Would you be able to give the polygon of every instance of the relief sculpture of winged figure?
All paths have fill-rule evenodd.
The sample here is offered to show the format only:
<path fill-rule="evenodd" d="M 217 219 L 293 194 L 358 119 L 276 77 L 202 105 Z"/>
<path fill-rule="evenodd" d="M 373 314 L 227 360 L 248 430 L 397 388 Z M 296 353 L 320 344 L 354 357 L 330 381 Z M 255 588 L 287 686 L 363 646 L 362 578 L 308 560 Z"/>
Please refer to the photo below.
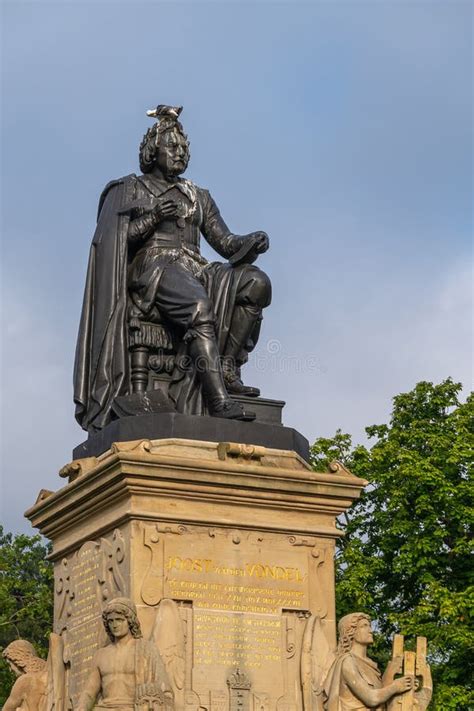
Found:
<path fill-rule="evenodd" d="M 426 639 L 422 637 L 417 638 L 417 652 L 403 652 L 403 637 L 395 634 L 392 658 L 382 676 L 377 665 L 367 654 L 367 647 L 374 641 L 370 619 L 365 613 L 352 613 L 341 618 L 338 627 L 339 636 L 337 649 L 331 649 L 319 617 L 312 616 L 308 619 L 303 639 L 301 657 L 301 682 L 303 694 L 303 711 L 412 711 L 425 711 L 432 697 L 432 683 L 430 669 L 426 661 Z"/>

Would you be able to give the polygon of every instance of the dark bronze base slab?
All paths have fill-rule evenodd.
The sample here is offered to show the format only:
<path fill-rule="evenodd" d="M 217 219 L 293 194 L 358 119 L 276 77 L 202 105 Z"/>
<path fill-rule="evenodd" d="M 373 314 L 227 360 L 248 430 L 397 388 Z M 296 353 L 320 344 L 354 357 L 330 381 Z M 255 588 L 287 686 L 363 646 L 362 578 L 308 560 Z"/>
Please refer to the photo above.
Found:
<path fill-rule="evenodd" d="M 282 412 L 285 402 L 283 401 L 276 400 L 259 397 L 253 397 L 232 395 L 231 398 L 241 404 L 244 409 L 255 413 L 256 417 L 256 422 L 275 425 L 282 425 Z"/>
<path fill-rule="evenodd" d="M 247 422 L 203 416 L 191 416 L 174 413 L 155 413 L 151 414 L 123 417 L 111 423 L 99 432 L 91 436 L 73 450 L 73 460 L 102 454 L 115 442 L 143 439 L 156 439 L 175 438 L 217 442 L 232 442 L 257 445 L 272 448 L 294 451 L 309 462 L 309 444 L 305 437 L 294 429 L 277 424 L 269 424 L 257 421 Z"/>
<path fill-rule="evenodd" d="M 113 414 L 119 418 L 133 416 L 176 411 L 173 404 L 162 390 L 158 389 L 119 397 L 114 400 L 112 407 Z"/>
<path fill-rule="evenodd" d="M 150 414 L 159 414 L 167 412 L 176 412 L 173 404 L 167 395 L 166 389 L 161 387 L 155 389 L 116 398 L 112 407 L 113 413 L 116 418 Z M 286 402 L 267 398 L 232 395 L 231 398 L 242 405 L 243 409 L 254 414 L 256 421 L 268 424 L 282 424 L 282 410 Z"/>

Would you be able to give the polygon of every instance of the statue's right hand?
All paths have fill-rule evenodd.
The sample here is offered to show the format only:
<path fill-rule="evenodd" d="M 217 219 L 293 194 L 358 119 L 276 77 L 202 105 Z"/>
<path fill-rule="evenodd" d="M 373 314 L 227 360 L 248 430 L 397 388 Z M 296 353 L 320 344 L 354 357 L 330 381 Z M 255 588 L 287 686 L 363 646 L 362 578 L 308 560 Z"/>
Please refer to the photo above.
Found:
<path fill-rule="evenodd" d="M 392 686 L 395 694 L 400 694 L 410 690 L 414 687 L 414 677 L 410 676 L 405 676 L 394 681 Z"/>
<path fill-rule="evenodd" d="M 169 199 L 159 200 L 155 206 L 152 211 L 154 217 L 157 222 L 170 217 L 176 217 L 178 210 L 178 204 L 174 200 L 167 198 Z"/>

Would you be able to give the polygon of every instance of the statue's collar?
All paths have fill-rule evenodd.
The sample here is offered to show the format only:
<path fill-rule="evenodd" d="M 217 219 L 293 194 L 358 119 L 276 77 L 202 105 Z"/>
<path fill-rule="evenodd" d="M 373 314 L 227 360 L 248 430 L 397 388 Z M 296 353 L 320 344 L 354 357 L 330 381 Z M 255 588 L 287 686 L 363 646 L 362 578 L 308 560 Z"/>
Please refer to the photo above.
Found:
<path fill-rule="evenodd" d="M 178 178 L 175 182 L 171 182 L 152 174 L 146 174 L 138 177 L 138 179 L 153 196 L 159 197 L 169 190 L 176 188 L 180 190 L 183 195 L 190 201 L 193 206 L 196 204 L 197 197 L 195 185 L 190 180 Z"/>
<path fill-rule="evenodd" d="M 138 177 L 138 180 L 144 185 L 147 190 L 157 197 L 170 188 L 174 187 L 175 183 L 170 183 L 164 179 L 151 174 L 146 174 Z"/>
<path fill-rule="evenodd" d="M 186 194 L 186 185 L 189 181 L 178 178 L 174 181 L 169 181 L 162 177 L 157 176 L 153 174 L 146 174 L 138 177 L 138 180 L 156 197 L 158 197 L 167 191 L 176 187 L 181 190 Z"/>

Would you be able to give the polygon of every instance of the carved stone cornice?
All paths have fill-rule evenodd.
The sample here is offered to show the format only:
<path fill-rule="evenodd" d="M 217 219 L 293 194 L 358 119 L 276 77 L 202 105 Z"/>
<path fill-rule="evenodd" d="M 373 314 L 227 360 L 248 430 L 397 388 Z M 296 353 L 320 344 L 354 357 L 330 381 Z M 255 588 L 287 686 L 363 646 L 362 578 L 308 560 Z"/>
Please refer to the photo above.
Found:
<path fill-rule="evenodd" d="M 278 532 L 290 530 L 304 538 L 317 535 L 333 538 L 342 534 L 336 527 L 336 518 L 358 498 L 366 482 L 341 469 L 333 473 L 315 472 L 295 453 L 256 447 L 244 461 L 240 454 L 221 459 L 224 450 L 227 456 L 233 444 L 174 440 L 143 440 L 117 444 L 93 462 L 88 461 L 84 472 L 64 487 L 42 499 L 25 513 L 33 525 L 56 542 L 52 557 L 56 558 L 73 542 L 68 539 L 68 531 L 81 522 L 85 540 L 93 531 L 95 536 L 131 520 L 159 520 L 170 523 L 235 526 L 236 515 L 241 529 L 248 528 Z"/>

